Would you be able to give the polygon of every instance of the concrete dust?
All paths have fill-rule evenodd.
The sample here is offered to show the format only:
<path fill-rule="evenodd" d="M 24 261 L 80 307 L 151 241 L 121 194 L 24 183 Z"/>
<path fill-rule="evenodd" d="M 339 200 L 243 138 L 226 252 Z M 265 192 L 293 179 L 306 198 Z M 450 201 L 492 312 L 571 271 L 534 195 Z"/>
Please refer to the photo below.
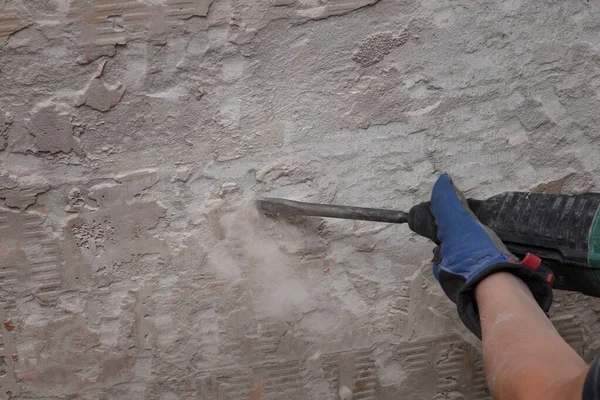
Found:
<path fill-rule="evenodd" d="M 296 276 L 289 264 L 293 261 L 285 255 L 282 249 L 265 231 L 261 226 L 261 216 L 249 200 L 238 209 L 221 217 L 220 221 L 224 232 L 224 239 L 208 256 L 209 263 L 218 275 L 237 280 L 242 280 L 252 289 L 254 300 L 254 309 L 258 314 L 276 317 L 283 317 L 288 314 L 296 312 L 310 301 L 310 296 L 301 279 Z"/>

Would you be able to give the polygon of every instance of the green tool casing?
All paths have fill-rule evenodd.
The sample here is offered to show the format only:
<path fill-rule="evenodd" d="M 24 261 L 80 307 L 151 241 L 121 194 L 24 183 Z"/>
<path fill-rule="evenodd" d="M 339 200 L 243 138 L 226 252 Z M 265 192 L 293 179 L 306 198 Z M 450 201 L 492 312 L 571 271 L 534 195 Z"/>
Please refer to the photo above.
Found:
<path fill-rule="evenodd" d="M 590 232 L 589 241 L 589 245 L 588 262 L 591 267 L 595 268 L 600 269 L 600 208 L 596 213 Z"/>

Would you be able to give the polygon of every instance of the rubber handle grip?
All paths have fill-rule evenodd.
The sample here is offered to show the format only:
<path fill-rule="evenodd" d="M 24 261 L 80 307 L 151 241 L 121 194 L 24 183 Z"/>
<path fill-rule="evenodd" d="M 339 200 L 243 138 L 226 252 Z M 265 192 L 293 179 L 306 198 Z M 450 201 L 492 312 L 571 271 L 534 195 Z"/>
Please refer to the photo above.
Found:
<path fill-rule="evenodd" d="M 578 195 L 562 195 L 535 193 L 508 192 L 490 198 L 484 201 L 475 213 L 481 222 L 491 228 L 504 242 L 532 249 L 546 249 L 559 254 L 561 260 L 572 265 L 583 267 L 588 267 L 588 246 L 590 230 L 595 216 L 600 206 L 600 193 L 590 193 Z"/>
<path fill-rule="evenodd" d="M 589 243 L 590 233 L 600 205 L 600 193 L 589 193 L 578 195 L 558 195 L 535 193 L 508 192 L 493 197 L 483 202 L 477 213 L 479 220 L 492 229 L 506 245 L 509 250 L 518 257 L 522 257 L 528 252 L 539 256 L 555 275 L 554 289 L 576 291 L 588 295 L 600 297 L 600 270 L 589 265 Z"/>

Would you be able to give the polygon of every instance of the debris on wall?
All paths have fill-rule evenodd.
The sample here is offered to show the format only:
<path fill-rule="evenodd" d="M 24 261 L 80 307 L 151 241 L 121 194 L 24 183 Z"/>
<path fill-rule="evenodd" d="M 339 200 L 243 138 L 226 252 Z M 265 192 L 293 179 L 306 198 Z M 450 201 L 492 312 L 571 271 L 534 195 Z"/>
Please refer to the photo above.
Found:
<path fill-rule="evenodd" d="M 82 150 L 79 145 L 79 141 L 74 135 L 74 131 L 73 126 L 68 116 L 57 112 L 51 105 L 37 110 L 31 118 L 29 126 L 29 131 L 35 138 L 36 151 L 54 154 L 59 152 L 68 153 L 72 151 L 81 154 Z"/>

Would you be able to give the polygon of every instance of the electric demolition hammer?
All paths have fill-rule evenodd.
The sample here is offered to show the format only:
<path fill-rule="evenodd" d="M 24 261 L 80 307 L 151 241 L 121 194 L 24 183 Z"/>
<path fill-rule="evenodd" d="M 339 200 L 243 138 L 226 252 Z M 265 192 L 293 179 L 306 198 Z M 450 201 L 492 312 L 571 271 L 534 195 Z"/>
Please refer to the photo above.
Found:
<path fill-rule="evenodd" d="M 600 297 L 600 193 L 590 193 L 578 195 L 561 195 L 537 193 L 507 192 L 492 197 L 486 200 L 468 199 L 469 207 L 482 223 L 493 230 L 515 256 L 522 258 L 528 253 L 539 256 L 555 276 L 554 289 L 577 291 L 590 296 Z M 303 215 L 397 223 L 407 223 L 412 231 L 439 244 L 436 225 L 430 209 L 430 201 L 413 206 L 408 213 L 402 211 L 307 203 L 275 198 L 260 198 L 255 201 L 258 211 L 271 216 L 286 216 Z"/>

